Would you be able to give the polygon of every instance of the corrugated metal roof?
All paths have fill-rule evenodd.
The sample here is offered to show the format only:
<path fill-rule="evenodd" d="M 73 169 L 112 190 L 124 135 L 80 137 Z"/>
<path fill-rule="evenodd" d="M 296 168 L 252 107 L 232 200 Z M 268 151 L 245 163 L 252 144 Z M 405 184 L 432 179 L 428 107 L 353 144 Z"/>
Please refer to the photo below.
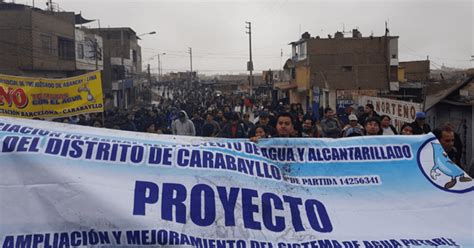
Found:
<path fill-rule="evenodd" d="M 427 95 L 424 104 L 424 111 L 427 111 L 433 107 L 438 103 L 443 100 L 450 95 L 455 91 L 463 87 L 472 82 L 473 78 L 472 76 L 467 78 L 461 83 L 456 84 L 444 90 L 439 91 L 435 94 Z"/>

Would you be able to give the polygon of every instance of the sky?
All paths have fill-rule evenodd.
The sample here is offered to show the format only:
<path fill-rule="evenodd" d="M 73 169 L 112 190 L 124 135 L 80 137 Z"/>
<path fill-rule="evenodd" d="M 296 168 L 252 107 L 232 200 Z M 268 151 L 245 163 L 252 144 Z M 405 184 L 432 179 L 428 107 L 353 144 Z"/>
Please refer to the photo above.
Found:
<path fill-rule="evenodd" d="M 142 61 L 144 67 L 149 63 L 155 73 L 158 66 L 157 54 L 167 53 L 160 56 L 164 73 L 172 71 L 185 71 L 191 69 L 188 48 L 192 46 L 193 58 L 193 71 L 205 74 L 237 74 L 246 72 L 246 64 L 249 59 L 249 37 L 246 33 L 246 21 L 251 22 L 252 28 L 252 47 L 254 67 L 256 72 L 269 69 L 278 70 L 290 56 L 291 50 L 290 42 L 299 40 L 301 34 L 307 31 L 313 37 L 318 36 L 325 37 L 338 31 L 349 31 L 356 27 L 365 36 L 380 36 L 384 35 L 386 21 L 391 35 L 399 37 L 399 61 L 423 60 L 430 56 L 432 70 L 442 66 L 462 68 L 474 68 L 474 26 L 473 0 L 375 0 L 367 1 L 345 0 L 304 1 L 286 0 L 232 0 L 179 0 L 175 1 L 147 0 L 55 0 L 61 10 L 81 12 L 85 19 L 100 19 L 100 27 L 130 27 L 139 34 L 155 31 L 156 35 L 145 35 L 141 37 Z M 44 8 L 46 0 L 35 0 L 35 7 Z M 16 0 L 16 2 L 31 5 L 33 0 Z M 87 25 L 93 28 L 99 27 L 97 21 Z"/>

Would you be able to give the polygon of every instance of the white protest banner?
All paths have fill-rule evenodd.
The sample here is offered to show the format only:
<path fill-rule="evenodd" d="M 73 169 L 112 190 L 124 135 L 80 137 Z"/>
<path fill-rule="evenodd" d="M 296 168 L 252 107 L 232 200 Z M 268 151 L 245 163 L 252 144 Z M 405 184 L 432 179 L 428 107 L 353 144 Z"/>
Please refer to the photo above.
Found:
<path fill-rule="evenodd" d="M 201 247 L 208 248 L 223 247 L 256 248 L 380 247 L 474 247 L 472 233 L 473 181 L 443 155 L 442 149 L 433 135 L 416 136 L 364 137 L 340 139 L 268 139 L 253 143 L 247 140 L 211 139 L 144 134 L 14 118 L 0 118 L 0 243 L 2 248 L 31 247 Z"/>
<path fill-rule="evenodd" d="M 400 131 L 401 126 L 405 123 L 409 123 L 413 122 L 415 118 L 416 112 L 422 110 L 421 104 L 418 103 L 402 101 L 385 98 L 366 96 L 359 96 L 359 106 L 364 106 L 368 103 L 374 104 L 374 110 L 380 115 L 388 115 L 392 120 L 392 124 Z"/>

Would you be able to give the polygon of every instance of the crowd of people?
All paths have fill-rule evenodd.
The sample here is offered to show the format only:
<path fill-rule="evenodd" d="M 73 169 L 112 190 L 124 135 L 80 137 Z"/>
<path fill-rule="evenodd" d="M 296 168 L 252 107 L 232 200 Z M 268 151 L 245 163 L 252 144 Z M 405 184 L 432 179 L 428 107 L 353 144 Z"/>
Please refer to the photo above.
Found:
<path fill-rule="evenodd" d="M 348 115 L 346 124 L 341 122 L 333 109 L 329 108 L 324 109 L 322 116 L 318 116 L 310 109 L 305 112 L 300 104 L 280 104 L 273 105 L 269 102 L 258 98 L 251 99 L 238 95 L 226 95 L 214 90 L 210 87 L 184 86 L 160 86 L 159 101 L 151 107 L 135 107 L 129 112 L 117 109 L 106 111 L 104 115 L 96 114 L 84 115 L 57 120 L 75 124 L 131 131 L 178 135 L 229 138 L 247 138 L 258 143 L 258 139 L 278 137 L 327 138 L 339 138 L 359 136 L 384 135 L 415 135 L 433 132 L 437 137 L 452 161 L 460 166 L 463 146 L 461 139 L 449 123 L 434 130 L 426 123 L 426 116 L 424 112 L 417 112 L 415 121 L 402 125 L 399 134 L 393 125 L 390 117 L 386 115 L 379 115 L 370 103 L 365 105 L 363 111 L 357 111 Z"/>

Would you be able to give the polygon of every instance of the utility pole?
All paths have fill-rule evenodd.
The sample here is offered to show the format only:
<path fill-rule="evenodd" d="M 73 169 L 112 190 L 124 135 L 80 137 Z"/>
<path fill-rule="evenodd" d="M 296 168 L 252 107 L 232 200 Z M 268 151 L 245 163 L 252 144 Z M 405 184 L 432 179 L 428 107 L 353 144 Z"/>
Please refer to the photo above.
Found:
<path fill-rule="evenodd" d="M 193 48 L 189 47 L 190 61 L 190 83 L 192 83 L 193 77 L 192 61 L 192 49 Z"/>
<path fill-rule="evenodd" d="M 158 71 L 157 73 L 158 81 L 162 80 L 161 79 L 161 67 L 160 54 L 156 55 L 158 56 Z"/>
<path fill-rule="evenodd" d="M 282 68 L 282 63 L 283 53 L 283 49 L 281 49 L 280 63 L 280 71 Z"/>
<path fill-rule="evenodd" d="M 99 50 L 98 43 L 96 37 L 94 37 L 94 46 L 95 62 L 96 70 L 98 70 L 98 62 Z"/>
<path fill-rule="evenodd" d="M 253 76 L 253 69 L 252 52 L 251 31 L 251 22 L 247 22 L 245 23 L 249 26 L 245 26 L 247 27 L 245 28 L 249 30 L 245 33 L 249 34 L 249 61 L 247 64 L 247 69 L 250 73 L 249 83 L 250 89 L 250 96 L 253 96 L 253 87 L 254 83 Z"/>
<path fill-rule="evenodd" d="M 147 64 L 147 74 L 149 82 L 150 84 L 151 80 L 151 77 L 150 64 Z"/>
<path fill-rule="evenodd" d="M 121 80 L 125 79 L 126 69 L 125 71 L 124 62 L 124 35 L 123 30 L 120 30 L 120 48 L 121 66 L 121 70 L 123 70 L 121 73 L 120 78 Z M 127 97 L 125 93 L 125 89 L 122 82 L 122 84 L 119 84 L 121 88 L 118 90 L 121 90 L 123 99 L 124 100 L 123 105 L 125 109 L 128 107 L 128 102 Z M 121 106 L 120 102 L 118 101 L 119 108 Z M 122 78 L 122 74 L 123 72 L 123 76 Z"/>
<path fill-rule="evenodd" d="M 150 90 L 146 92 L 148 93 L 143 96 L 143 101 L 147 101 L 147 102 L 149 101 L 151 103 L 152 96 L 151 89 L 152 88 L 151 77 L 150 64 L 147 65 L 147 70 L 148 84 L 150 88 Z"/>

